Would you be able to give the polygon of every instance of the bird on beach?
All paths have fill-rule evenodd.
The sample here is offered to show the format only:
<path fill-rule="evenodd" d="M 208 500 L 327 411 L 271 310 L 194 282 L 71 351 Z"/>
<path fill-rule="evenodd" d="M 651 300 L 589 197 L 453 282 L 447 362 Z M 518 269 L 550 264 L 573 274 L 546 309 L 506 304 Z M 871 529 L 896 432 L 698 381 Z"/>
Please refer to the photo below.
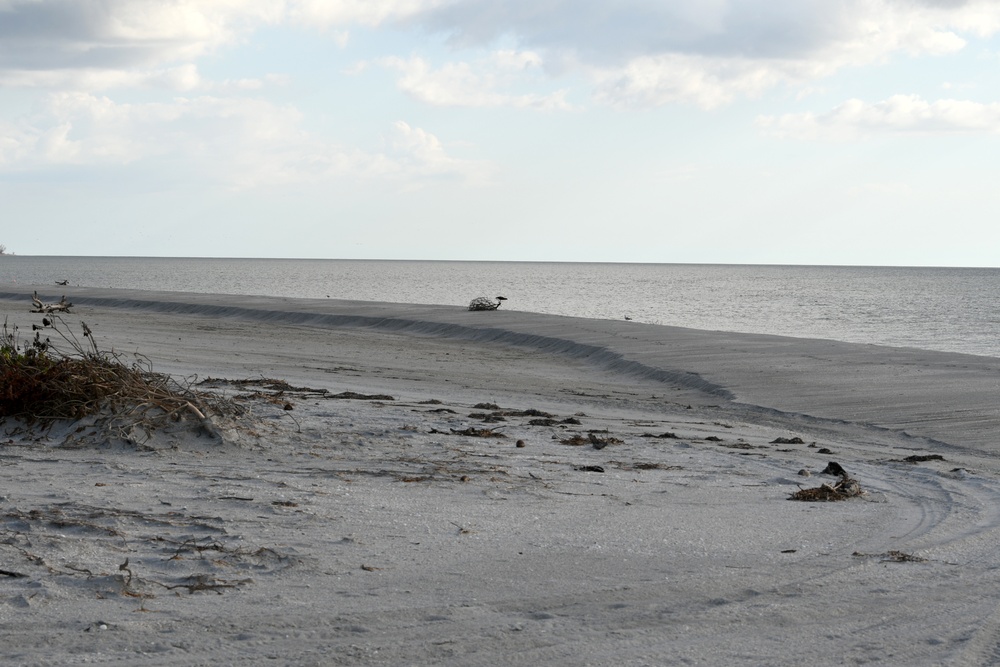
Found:
<path fill-rule="evenodd" d="M 69 280 L 63 280 L 59 281 L 56 281 L 55 284 L 62 286 L 66 286 L 69 284 L 68 281 Z"/>
<path fill-rule="evenodd" d="M 629 315 L 625 315 L 624 318 L 627 321 L 631 321 L 632 319 Z"/>

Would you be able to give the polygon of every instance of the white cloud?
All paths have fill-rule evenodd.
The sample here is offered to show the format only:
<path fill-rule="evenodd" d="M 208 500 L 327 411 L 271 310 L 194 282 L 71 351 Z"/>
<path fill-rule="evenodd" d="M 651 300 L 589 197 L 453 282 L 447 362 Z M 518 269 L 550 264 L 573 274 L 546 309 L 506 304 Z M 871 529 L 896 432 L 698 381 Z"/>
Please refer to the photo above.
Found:
<path fill-rule="evenodd" d="M 186 63 L 244 39 L 260 26 L 287 23 L 310 27 L 329 28 L 334 39 L 344 45 L 348 35 L 337 27 L 355 24 L 375 25 L 392 20 L 402 20 L 441 4 L 439 0 L 1 0 L 0 8 L 0 71 L 120 70 L 153 68 L 167 64 Z"/>
<path fill-rule="evenodd" d="M 57 90 L 99 91 L 117 87 L 154 86 L 180 91 L 204 88 L 193 61 L 224 46 L 237 43 L 258 26 L 283 20 L 285 3 L 278 0 L 7 0 L 0 8 L 0 85 L 11 87 L 41 87 Z"/>
<path fill-rule="evenodd" d="M 961 48 L 963 42 L 953 31 L 972 32 L 982 36 L 995 33 L 1000 25 L 1000 10 L 992 0 L 966 0 L 959 2 L 928 2 L 920 0 L 681 0 L 619 0 L 610 3 L 604 0 L 509 0 L 500 4 L 492 0 L 466 0 L 435 3 L 412 16 L 410 20 L 452 36 L 455 44 L 484 46 L 511 34 L 529 49 L 574 50 L 585 61 L 598 66 L 621 64 L 633 58 L 679 53 L 709 57 L 800 58 L 838 50 L 869 58 L 900 49 L 937 52 Z"/>
<path fill-rule="evenodd" d="M 332 39 L 343 48 L 348 43 L 349 33 L 339 27 L 360 24 L 372 26 L 389 21 L 400 21 L 441 4 L 438 0 L 0 0 L 0 86 L 46 88 L 54 90 L 103 91 L 114 88 L 155 85 L 177 91 L 219 90 L 212 84 L 178 75 L 196 71 L 195 60 L 247 39 L 259 26 L 284 23 L 326 30 Z M 236 87 L 246 89 L 254 79 Z"/>
<path fill-rule="evenodd" d="M 387 21 L 402 21 L 451 3 L 447 0 L 293 0 L 288 3 L 288 12 L 294 21 L 305 25 L 326 27 L 337 26 L 355 23 L 372 26 L 378 25 Z"/>
<path fill-rule="evenodd" d="M 481 182 L 487 177 L 487 170 L 484 164 L 462 160 L 449 156 L 438 138 L 422 129 L 413 127 L 402 121 L 396 121 L 387 139 L 386 155 L 388 159 L 393 161 L 398 169 L 425 177 L 454 179 L 457 175 L 468 181 Z"/>
<path fill-rule="evenodd" d="M 234 42 L 247 30 L 257 25 L 281 20 L 285 3 L 274 0 L 7 0 L 0 23 L 0 67 L 17 69 L 19 65 L 27 69 L 100 68 L 113 69 L 189 60 L 209 52 L 223 44 Z"/>
<path fill-rule="evenodd" d="M 99 69 L 95 68 L 46 70 L 0 70 L 0 86 L 26 88 L 39 88 L 55 90 L 81 90 L 85 91 L 106 90 L 114 88 L 156 88 L 178 92 L 185 92 L 203 88 L 210 85 L 201 78 L 196 66 L 192 64 L 185 64 L 176 67 L 146 70 Z"/>
<path fill-rule="evenodd" d="M 731 27 L 717 39 L 727 45 L 715 51 L 695 45 L 690 50 L 635 57 L 622 66 L 593 70 L 597 100 L 619 107 L 647 107 L 687 101 L 705 109 L 730 103 L 739 97 L 754 97 L 782 85 L 805 87 L 847 66 L 862 66 L 880 62 L 897 52 L 937 55 L 961 50 L 967 43 L 949 28 L 958 25 L 970 30 L 970 15 L 956 10 L 949 12 L 901 2 L 859 2 L 827 3 L 828 10 L 813 12 L 806 25 L 798 25 L 793 21 L 776 20 L 750 39 L 742 37 Z M 974 15 L 985 21 L 976 28 L 982 31 L 989 23 L 983 13 L 991 15 L 993 27 L 985 30 L 995 32 L 1000 19 L 1000 7 L 991 7 L 986 12 L 981 4 Z M 801 28 L 811 37 L 807 40 L 797 39 L 793 33 Z M 764 43 L 770 32 L 773 43 Z"/>
<path fill-rule="evenodd" d="M 751 60 L 732 58 L 708 58 L 701 56 L 671 54 L 663 56 L 636 58 L 623 67 L 596 70 L 591 74 L 595 84 L 595 97 L 599 102 L 618 107 L 654 107 L 672 103 L 685 102 L 709 109 L 730 103 L 738 96 L 755 97 L 779 84 L 806 79 L 815 68 L 793 61 L 764 63 Z"/>
<path fill-rule="evenodd" d="M 502 38 L 513 38 L 525 49 L 538 53 L 548 61 L 585 74 L 595 82 L 595 98 L 616 107 L 644 107 L 683 102 L 709 108 L 784 85 L 806 86 L 845 67 L 878 64 L 897 53 L 938 55 L 961 50 L 967 44 L 962 34 L 991 35 L 1000 30 L 1000 5 L 990 0 L 939 2 L 924 0 L 780 0 L 665 0 L 658 2 L 627 0 L 611 3 L 594 0 L 513 0 L 499 4 L 491 0 L 471 0 L 443 4 L 413 16 L 411 20 L 449 35 L 456 46 L 486 46 Z"/>
<path fill-rule="evenodd" d="M 343 147 L 311 135 L 301 129 L 302 113 L 291 107 L 279 107 L 263 100 L 210 97 L 178 98 L 167 103 L 119 104 L 106 97 L 83 93 L 60 93 L 49 95 L 43 109 L 33 117 L 17 123 L 0 122 L 0 171 L 30 171 L 55 166 L 145 165 L 153 168 L 178 160 L 194 180 L 202 180 L 236 188 L 249 188 L 352 179 L 374 179 L 397 183 L 401 187 L 415 187 L 429 179 L 451 178 L 465 183 L 482 179 L 483 165 L 450 157 L 434 134 L 400 123 L 394 125 L 391 144 L 384 153 L 367 153 Z"/>
<path fill-rule="evenodd" d="M 849 100 L 825 114 L 806 113 L 777 116 L 763 116 L 757 119 L 757 126 L 771 135 L 787 138 L 818 139 L 852 139 L 879 134 L 1000 133 L 1000 103 L 987 104 L 963 100 L 945 99 L 929 102 L 915 95 L 896 95 L 878 103 L 870 104 L 858 99 Z"/>
<path fill-rule="evenodd" d="M 326 31 L 339 45 L 346 45 L 351 25 L 408 27 L 443 34 L 455 48 L 494 49 L 499 42 L 517 46 L 486 58 L 439 63 L 387 53 L 385 61 L 404 74 L 399 85 L 410 95 L 431 105 L 566 108 L 565 93 L 512 93 L 526 84 L 536 90 L 540 79 L 562 73 L 581 74 L 594 82 L 596 100 L 615 106 L 654 106 L 684 101 L 709 108 L 780 86 L 806 86 L 844 67 L 879 63 L 896 54 L 943 54 L 963 49 L 967 36 L 990 36 L 1000 31 L 1000 3 L 990 0 L 623 0 L 329 0 L 0 0 L 0 85 L 45 87 L 58 90 L 102 91 L 117 86 L 158 85 L 180 91 L 213 90 L 211 84 L 190 77 L 199 58 L 246 39 L 262 25 L 291 24 Z M 227 85 L 243 89 L 256 84 L 252 80 Z"/>
<path fill-rule="evenodd" d="M 119 89 L 143 89 L 167 91 L 173 93 L 210 92 L 216 93 L 254 91 L 270 86 L 279 86 L 287 84 L 289 78 L 285 75 L 268 74 L 261 78 L 226 79 L 219 81 L 208 80 L 202 77 L 196 65 L 190 63 L 175 67 L 149 70 L 116 70 L 94 69 L 34 71 L 16 70 L 0 71 L 0 87 L 19 88 L 35 88 L 48 90 L 89 92 Z"/>
<path fill-rule="evenodd" d="M 517 94 L 503 91 L 540 75 L 541 58 L 535 53 L 504 50 L 496 52 L 476 62 L 451 62 L 434 69 L 428 61 L 417 57 L 406 59 L 391 57 L 383 58 L 377 63 L 401 73 L 397 84 L 401 91 L 422 102 L 434 106 L 467 107 L 502 107 L 531 108 L 549 110 L 570 108 L 564 90 L 544 94 L 530 93 Z M 524 72 L 531 69 L 537 70 L 535 77 Z"/>

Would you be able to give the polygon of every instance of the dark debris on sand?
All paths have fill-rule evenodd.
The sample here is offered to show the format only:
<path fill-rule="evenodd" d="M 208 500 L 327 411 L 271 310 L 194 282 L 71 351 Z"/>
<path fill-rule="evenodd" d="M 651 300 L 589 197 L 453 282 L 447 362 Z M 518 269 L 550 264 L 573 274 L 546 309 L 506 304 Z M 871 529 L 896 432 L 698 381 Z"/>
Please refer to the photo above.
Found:
<path fill-rule="evenodd" d="M 821 473 L 840 477 L 839 481 L 833 485 L 825 483 L 818 487 L 800 489 L 789 496 L 789 500 L 812 502 L 828 502 L 841 501 L 860 496 L 864 493 L 860 485 L 856 480 L 852 479 L 840 464 L 831 461 Z"/>

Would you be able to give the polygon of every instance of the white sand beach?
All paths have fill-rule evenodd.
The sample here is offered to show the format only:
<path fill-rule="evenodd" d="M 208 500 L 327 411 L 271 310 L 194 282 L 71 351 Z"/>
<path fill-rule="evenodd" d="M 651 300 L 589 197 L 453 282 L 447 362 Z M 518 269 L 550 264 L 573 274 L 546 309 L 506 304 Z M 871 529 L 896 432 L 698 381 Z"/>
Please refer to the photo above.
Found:
<path fill-rule="evenodd" d="M 152 367 L 231 398 L 247 411 L 220 439 L 181 426 L 132 443 L 103 439 L 70 423 L 43 430 L 8 421 L 0 425 L 0 656 L 2 664 L 273 665 L 976 665 L 1000 663 L 1000 359 L 815 340 L 704 331 L 506 311 L 469 312 L 459 307 L 66 288 L 40 295 L 75 302 L 65 324 L 87 323 L 101 349 L 145 355 Z M 839 479 L 822 472 L 834 460 L 859 483 L 865 494 L 839 502 L 794 502 L 791 493 Z M 0 305 L 9 324 L 31 332 L 30 287 L 0 284 Z"/>

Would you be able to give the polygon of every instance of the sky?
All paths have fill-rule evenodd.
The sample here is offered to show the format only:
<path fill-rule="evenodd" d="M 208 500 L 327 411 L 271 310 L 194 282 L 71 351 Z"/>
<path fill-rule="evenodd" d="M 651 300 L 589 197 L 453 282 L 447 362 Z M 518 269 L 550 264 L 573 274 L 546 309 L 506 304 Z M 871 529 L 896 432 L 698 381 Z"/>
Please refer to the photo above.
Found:
<path fill-rule="evenodd" d="M 0 0 L 0 244 L 19 255 L 89 255 L 950 266 L 1000 266 L 1000 1 L 987 0 Z"/>

